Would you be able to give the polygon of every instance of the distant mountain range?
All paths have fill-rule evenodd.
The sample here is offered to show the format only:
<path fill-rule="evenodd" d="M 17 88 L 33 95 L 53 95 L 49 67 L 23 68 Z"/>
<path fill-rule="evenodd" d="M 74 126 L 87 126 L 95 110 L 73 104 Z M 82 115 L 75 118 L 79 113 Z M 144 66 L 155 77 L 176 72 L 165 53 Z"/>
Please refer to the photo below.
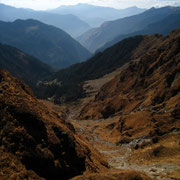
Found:
<path fill-rule="evenodd" d="M 92 55 L 82 46 L 69 35 L 62 30 L 50 25 L 44 24 L 38 21 L 31 19 L 27 20 L 17 20 L 14 22 L 4 22 L 0 21 L 0 42 L 6 44 L 11 45 L 22 50 L 27 53 L 34 56 L 44 62 L 56 68 L 61 68 L 66 67 L 72 64 L 86 60 L 86 59 Z"/>
<path fill-rule="evenodd" d="M 97 52 L 102 51 L 109 47 L 110 47 L 115 44 L 122 40 L 122 39 L 137 35 L 150 34 L 157 33 L 161 34 L 166 35 L 172 31 L 172 30 L 177 28 L 180 27 L 180 11 L 179 13 L 173 14 L 172 14 L 168 16 L 162 20 L 160 21 L 149 25 L 144 29 L 143 30 L 128 34 L 118 36 L 111 41 L 106 43 L 104 46 L 97 50 Z"/>
<path fill-rule="evenodd" d="M 99 26 L 104 22 L 109 20 L 113 20 L 125 17 L 130 16 L 141 13 L 146 10 L 145 9 L 141 9 L 134 6 L 135 7 L 132 7 L 124 9 L 116 9 L 108 7 L 94 6 L 95 5 L 85 4 L 81 4 L 80 2 L 80 4 L 69 6 L 61 6 L 57 8 L 50 11 L 51 12 L 61 14 L 72 14 L 87 22 L 90 26 L 94 27 L 98 27 Z"/>
<path fill-rule="evenodd" d="M 31 56 L 26 54 L 18 49 L 11 46 L 0 44 L 0 68 L 6 69 L 7 70 L 14 76 L 21 79 L 30 86 L 30 87 L 34 89 L 38 80 L 41 80 L 51 75 L 53 71 L 52 70 L 49 66 L 43 63 L 39 60 Z"/>
<path fill-rule="evenodd" d="M 18 19 L 22 19 L 24 20 L 29 19 L 33 19 L 38 20 L 44 23 L 55 26 L 62 29 L 71 35 L 71 36 L 76 37 L 80 35 L 84 32 L 90 29 L 90 26 L 85 22 L 81 20 L 77 17 L 71 14 L 62 15 L 56 14 L 40 11 L 36 11 L 29 9 L 16 8 L 11 6 L 3 5 L 5 4 L 0 4 L 0 20 L 5 21 L 14 21 Z"/>
<path fill-rule="evenodd" d="M 166 31 L 168 27 L 168 32 L 174 28 L 178 28 L 180 23 L 176 22 L 179 21 L 178 16 L 180 9 L 179 7 L 173 7 L 167 6 L 169 7 L 157 8 L 153 8 L 144 12 L 140 14 L 129 17 L 123 18 L 118 20 L 106 22 L 98 28 L 95 28 L 88 31 L 79 37 L 77 38 L 82 45 L 92 52 L 93 52 L 105 45 L 107 42 L 111 41 L 118 36 L 122 35 L 129 34 L 139 31 L 147 31 L 147 33 L 152 33 L 150 32 L 156 33 L 155 31 L 161 32 Z M 175 23 L 173 19 L 173 25 L 170 24 L 170 22 L 165 20 L 164 19 L 173 14 L 177 14 Z M 162 24 L 164 25 L 162 26 L 154 27 L 153 23 Z M 164 31 L 163 28 L 167 28 Z M 170 27 L 167 26 L 171 25 Z"/>

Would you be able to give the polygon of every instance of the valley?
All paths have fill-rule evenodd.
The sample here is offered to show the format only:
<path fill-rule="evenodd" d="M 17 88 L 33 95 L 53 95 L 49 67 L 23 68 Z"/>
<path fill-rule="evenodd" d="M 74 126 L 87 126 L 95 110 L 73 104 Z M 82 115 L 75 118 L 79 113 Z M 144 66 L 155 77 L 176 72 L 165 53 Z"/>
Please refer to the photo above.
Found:
<path fill-rule="evenodd" d="M 86 97 L 72 103 L 63 103 L 60 105 L 56 105 L 52 102 L 46 101 L 42 101 L 46 104 L 51 107 L 65 119 L 74 126 L 76 132 L 81 135 L 96 149 L 104 156 L 110 167 L 109 171 L 96 174 L 83 175 L 78 179 L 99 179 L 109 177 L 109 179 L 114 179 L 110 176 L 116 176 L 124 171 L 136 171 L 146 175 L 153 179 L 163 179 L 168 180 L 175 179 L 179 179 L 180 165 L 180 148 L 179 144 L 180 132 L 180 108 L 179 104 L 180 100 L 179 87 L 179 49 L 179 30 L 175 30 L 167 37 L 157 36 L 152 39 L 152 36 L 147 36 L 140 46 L 137 47 L 133 55 L 134 59 L 124 65 L 111 73 L 107 74 L 100 78 L 83 82 L 82 87 Z M 167 84 L 167 78 L 171 76 L 166 74 L 174 74 L 171 78 L 171 84 Z M 143 49 L 146 50 L 146 54 L 142 57 Z M 141 84 L 141 78 L 146 80 Z M 159 47 L 163 48 L 159 54 Z M 156 93 L 151 92 L 156 88 Z M 150 49 L 147 51 L 147 46 Z"/>
<path fill-rule="evenodd" d="M 31 89 L 20 80 L 12 77 L 10 73 L 4 70 L 0 69 L 0 140 L 1 144 L 0 149 L 0 168 L 0 178 L 5 179 L 26 179 L 26 177 L 33 179 L 67 179 L 82 180 L 86 179 L 95 180 L 101 180 L 125 179 L 132 180 L 136 179 L 141 180 L 161 179 L 168 180 L 179 180 L 180 174 L 180 103 L 180 78 L 179 74 L 180 66 L 179 46 L 180 42 L 180 30 L 176 29 L 167 36 L 157 35 L 137 36 L 133 38 L 129 38 L 122 41 L 87 61 L 62 70 L 53 74 L 52 78 L 57 77 L 54 83 L 47 83 L 48 88 L 65 88 L 62 80 L 69 83 L 69 92 L 63 91 L 68 94 L 80 87 L 82 96 L 78 97 L 73 94 L 73 101 L 57 101 L 61 94 L 53 98 L 49 101 L 44 99 L 36 99 Z M 2 58 L 4 65 L 9 66 L 6 63 L 8 49 L 16 53 L 17 65 L 25 66 L 21 61 L 34 65 L 34 59 L 15 48 L 1 45 L 6 53 Z M 111 56 L 112 52 L 119 52 L 114 58 L 104 58 Z M 38 67 L 40 70 L 45 67 L 49 70 L 44 64 L 39 63 Z M 81 71 L 87 69 L 83 76 L 79 76 Z M 17 72 L 22 72 L 17 68 L 13 73 L 17 76 Z M 14 164 L 18 164 L 17 168 L 14 168 Z M 22 71 L 25 77 L 27 72 Z M 123 48 L 128 46 L 128 50 Z M 38 92 L 43 93 L 40 89 Z"/>
<path fill-rule="evenodd" d="M 88 5 L 83 0 L 77 1 L 81 3 L 45 0 L 44 2 L 33 0 L 27 9 L 27 3 L 20 7 L 16 3 L 11 6 L 14 0 L 5 1 L 5 5 L 0 3 L 0 180 L 180 180 L 180 7 L 176 0 L 172 2 L 168 1 L 141 1 L 140 5 L 136 2 L 112 0 L 108 2 L 95 0 Z M 40 9 L 46 5 L 48 9 Z M 26 1 L 22 0 L 19 5 Z M 36 9 L 32 7 L 36 4 Z"/>
<path fill-rule="evenodd" d="M 113 127 L 119 120 L 122 116 L 114 116 L 107 119 L 87 120 L 80 119 L 78 118 L 83 107 L 88 103 L 93 100 L 95 95 L 97 94 L 99 90 L 104 84 L 112 79 L 119 73 L 121 69 L 118 70 L 103 77 L 99 79 L 88 81 L 84 83 L 84 87 L 87 92 L 88 97 L 81 99 L 77 102 L 73 103 L 60 105 L 56 105 L 49 101 L 41 101 L 49 106 L 53 108 L 54 111 L 60 114 L 65 118 L 67 122 L 71 123 L 74 127 L 77 133 L 84 137 L 88 142 L 104 156 L 111 168 L 105 173 L 104 171 L 103 174 L 102 179 L 106 179 L 107 176 L 110 179 L 114 179 L 110 176 L 114 176 L 119 173 L 125 171 L 137 171 L 147 175 L 153 179 L 163 179 L 168 180 L 175 179 L 179 179 L 180 173 L 180 166 L 179 155 L 180 149 L 179 147 L 180 131 L 175 129 L 173 131 L 166 134 L 160 137 L 157 142 L 152 143 L 153 139 L 152 137 L 145 137 L 135 138 L 131 141 L 120 144 L 117 143 L 118 137 L 112 135 L 112 131 Z M 93 176 L 82 176 L 82 180 L 88 177 L 90 179 L 99 179 L 98 175 L 94 174 Z M 157 155 L 150 155 L 151 151 L 155 152 L 157 148 L 160 150 Z M 165 152 L 161 152 L 161 147 L 164 148 Z M 139 145 L 139 149 L 135 149 L 138 147 Z M 169 156 L 171 152 L 171 158 Z M 76 179 L 81 179 L 80 177 Z M 134 112 L 130 112 L 130 114 Z"/>

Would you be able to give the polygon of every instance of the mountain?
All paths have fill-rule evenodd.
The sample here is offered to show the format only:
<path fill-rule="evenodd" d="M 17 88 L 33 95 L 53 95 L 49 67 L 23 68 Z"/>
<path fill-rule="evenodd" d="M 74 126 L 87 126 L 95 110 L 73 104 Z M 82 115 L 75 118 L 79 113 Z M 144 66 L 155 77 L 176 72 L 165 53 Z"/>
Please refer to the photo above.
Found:
<path fill-rule="evenodd" d="M 180 47 L 180 29 L 174 31 L 168 36 L 165 37 L 161 36 L 157 37 L 149 36 L 149 41 L 151 41 L 149 50 L 146 47 L 148 41 L 144 42 L 141 46 L 138 46 L 136 50 L 132 55 L 133 60 L 128 63 L 119 69 L 119 74 L 111 80 L 101 87 L 100 91 L 96 95 L 81 111 L 80 116 L 80 120 L 94 120 L 103 121 L 104 126 L 95 122 L 96 127 L 96 131 L 101 133 L 100 137 L 104 136 L 105 138 L 114 142 L 121 148 L 129 146 L 131 149 L 128 159 L 131 163 L 154 165 L 158 162 L 159 164 L 161 163 L 170 162 L 175 164 L 180 152 L 177 139 L 179 139 L 180 120 Z M 169 154 L 171 154 L 170 159 L 173 161 L 168 161 Z M 170 179 L 165 177 L 164 177 L 161 179 Z"/>
<path fill-rule="evenodd" d="M 131 56 L 132 60 L 114 72 L 101 78 L 85 82 L 84 85 L 90 91 L 95 93 L 80 100 L 81 109 L 79 108 L 80 114 L 76 112 L 76 120 L 80 125 L 82 134 L 92 140 L 91 142 L 109 159 L 109 163 L 116 168 L 126 168 L 140 170 L 146 173 L 153 179 L 159 177 L 158 179 L 177 179 L 180 177 L 176 164 L 179 164 L 180 148 L 179 142 L 180 136 L 179 132 L 180 130 L 180 28 L 166 36 L 154 35 L 144 36 L 144 39 Z M 169 171 L 169 165 L 174 170 Z M 136 179 L 134 175 L 131 179 Z M 168 166 L 164 167 L 167 162 Z"/>
<path fill-rule="evenodd" d="M 106 43 L 104 46 L 97 50 L 97 52 L 102 51 L 109 47 L 110 47 L 115 44 L 122 40 L 122 39 L 137 35 L 144 34 L 152 34 L 157 33 L 161 34 L 166 35 L 172 31 L 172 30 L 180 27 L 180 11 L 179 13 L 170 15 L 165 18 L 162 20 L 158 22 L 151 24 L 150 24 L 144 29 L 143 30 L 128 34 L 126 34 L 118 36 L 111 41 Z"/>
<path fill-rule="evenodd" d="M 39 60 L 33 57 L 26 54 L 18 49 L 15 48 L 7 45 L 0 44 L 0 67 L 7 70 L 14 76 L 21 79 L 32 88 L 35 88 L 36 84 L 39 80 L 42 80 L 47 77 L 51 75 L 52 75 L 52 68 L 51 68 L 47 65 L 43 63 Z"/>
<path fill-rule="evenodd" d="M 87 22 L 90 26 L 94 27 L 98 27 L 99 26 L 104 22 L 108 20 L 113 20 L 129 16 L 141 13 L 146 9 L 141 9 L 136 7 L 132 7 L 124 9 L 116 9 L 108 7 L 96 6 L 88 4 L 84 4 L 80 3 L 80 4 L 69 6 L 61 6 L 57 8 L 50 11 L 51 12 L 61 14 L 72 14 Z"/>
<path fill-rule="evenodd" d="M 147 28 L 148 25 L 161 21 L 170 15 L 175 14 L 180 12 L 180 8 L 178 7 L 173 7 L 167 6 L 169 7 L 157 8 L 153 8 L 142 13 L 137 15 L 120 19 L 114 21 L 110 21 L 106 22 L 98 28 L 95 28 L 88 31 L 77 38 L 80 43 L 85 47 L 92 52 L 93 52 L 100 48 L 108 42 L 111 41 L 118 36 L 126 34 L 128 34 L 143 30 L 143 29 Z"/>
<path fill-rule="evenodd" d="M 0 43 L 8 44 L 20 49 L 25 52 L 29 54 L 34 56 L 44 62 L 56 68 L 66 67 L 70 65 L 78 62 L 83 61 L 90 57 L 90 53 L 69 35 L 60 29 L 40 22 L 32 19 L 27 20 L 17 20 L 13 22 L 4 22 L 0 21 Z"/>
<path fill-rule="evenodd" d="M 112 80 L 103 86 L 99 93 L 96 96 L 94 102 L 88 104 L 83 110 L 81 114 L 82 118 L 98 119 L 103 118 L 107 118 L 115 114 L 134 112 L 136 117 L 136 113 L 148 113 L 148 111 L 153 112 L 162 112 L 162 118 L 166 113 L 173 117 L 177 120 L 173 114 L 180 109 L 179 103 L 180 99 L 180 48 L 179 50 L 180 42 L 180 29 L 179 29 L 172 32 L 169 36 L 165 37 L 161 36 L 158 38 L 149 37 L 149 41 L 151 41 L 150 47 L 148 50 L 145 46 L 145 44 L 137 47 L 136 51 L 132 55 L 132 59 L 134 59 L 121 69 L 120 73 Z M 162 125 L 167 126 L 171 124 L 170 120 Z M 164 129 L 165 131 L 168 129 Z"/>
<path fill-rule="evenodd" d="M 11 6 L 3 5 L 5 4 L 0 4 L 0 20 L 3 21 L 10 21 L 10 22 L 14 21 L 18 19 L 26 20 L 29 19 L 33 19 L 38 20 L 44 23 L 55 26 L 63 30 L 71 35 L 71 36 L 76 37 L 88 30 L 90 29 L 90 26 L 85 22 L 81 20 L 77 17 L 71 14 L 62 15 L 49 13 L 47 12 L 40 11 L 36 11 L 29 9 L 16 8 Z"/>
<path fill-rule="evenodd" d="M 86 81 L 99 78 L 107 74 L 112 72 L 121 67 L 125 64 L 135 59 L 141 58 L 157 44 L 162 42 L 166 38 L 161 35 L 156 34 L 156 35 L 137 36 L 128 38 L 123 40 L 111 47 L 107 49 L 103 52 L 98 53 L 87 61 L 82 63 L 75 64 L 68 68 L 61 70 L 56 73 L 48 80 L 49 84 L 47 82 L 43 83 L 38 87 L 40 91 L 44 98 L 52 98 L 57 103 L 61 103 L 65 101 L 73 101 L 84 96 L 83 83 Z M 57 84 L 49 85 L 56 79 Z M 139 57 L 134 57 L 134 54 L 138 54 Z M 61 86 L 58 84 L 61 83 Z"/>
<path fill-rule="evenodd" d="M 53 98 L 57 103 L 63 101 L 72 101 L 77 99 L 83 96 L 82 83 L 85 81 L 98 78 L 102 76 L 115 70 L 131 60 L 131 56 L 138 46 L 143 42 L 144 36 L 138 36 L 136 37 L 132 37 L 124 40 L 106 50 L 102 53 L 98 53 L 87 61 L 73 65 L 65 69 L 63 69 L 54 74 L 48 81 L 38 85 L 39 90 L 44 98 Z M 148 49 L 149 43 L 152 41 L 149 41 L 145 47 Z M 55 81 L 58 83 L 52 85 L 50 83 Z M 61 83 L 61 86 L 58 84 Z"/>
<path fill-rule="evenodd" d="M 0 128 L 0 179 L 33 179 L 42 180 L 46 179 L 48 180 L 52 179 L 56 180 L 61 179 L 65 180 L 81 174 L 85 171 L 91 173 L 98 172 L 101 170 L 105 170 L 109 167 L 105 160 L 101 156 L 81 135 L 77 135 L 72 125 L 64 120 L 60 115 L 56 113 L 49 107 L 35 98 L 30 88 L 20 80 L 13 77 L 6 71 L 0 69 Z"/>

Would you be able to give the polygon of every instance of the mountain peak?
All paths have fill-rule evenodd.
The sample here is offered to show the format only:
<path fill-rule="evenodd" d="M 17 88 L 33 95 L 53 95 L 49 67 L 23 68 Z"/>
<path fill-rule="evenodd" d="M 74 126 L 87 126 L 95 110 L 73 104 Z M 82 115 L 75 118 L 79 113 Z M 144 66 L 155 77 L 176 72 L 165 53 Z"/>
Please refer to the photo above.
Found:
<path fill-rule="evenodd" d="M 131 6 L 126 9 L 138 9 L 138 7 L 136 6 Z"/>

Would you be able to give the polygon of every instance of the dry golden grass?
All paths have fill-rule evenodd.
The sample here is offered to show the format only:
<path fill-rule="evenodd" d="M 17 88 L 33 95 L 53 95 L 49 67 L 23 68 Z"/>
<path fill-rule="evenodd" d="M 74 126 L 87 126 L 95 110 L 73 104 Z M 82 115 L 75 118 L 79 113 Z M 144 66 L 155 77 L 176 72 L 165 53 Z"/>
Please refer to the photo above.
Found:
<path fill-rule="evenodd" d="M 180 145 L 179 143 L 180 135 L 175 133 L 170 133 L 159 138 L 159 142 L 153 144 L 153 143 L 149 146 L 135 150 L 133 152 L 131 156 L 130 158 L 129 156 L 129 160 L 131 160 L 131 162 L 135 162 L 140 164 L 144 164 L 149 165 L 147 164 L 165 163 L 169 163 L 173 164 L 178 165 L 180 166 Z"/>

